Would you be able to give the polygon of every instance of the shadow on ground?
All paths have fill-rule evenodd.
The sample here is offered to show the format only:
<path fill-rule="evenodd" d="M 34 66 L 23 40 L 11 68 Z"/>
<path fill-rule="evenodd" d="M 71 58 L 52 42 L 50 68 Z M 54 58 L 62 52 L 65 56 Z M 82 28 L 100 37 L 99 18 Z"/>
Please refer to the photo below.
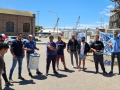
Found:
<path fill-rule="evenodd" d="M 109 74 L 97 73 L 104 76 L 105 77 L 112 77 L 116 75 L 117 74 Z M 95 74 L 95 71 L 84 71 L 87 73 L 91 73 Z"/>
<path fill-rule="evenodd" d="M 18 82 L 13 82 L 15 83 L 19 83 L 19 85 L 23 85 L 32 84 L 37 84 L 32 80 L 25 80 Z"/>
<path fill-rule="evenodd" d="M 67 75 L 61 74 L 50 74 L 48 75 L 54 76 L 58 78 L 62 78 L 67 77 Z"/>
<path fill-rule="evenodd" d="M 2 90 L 16 90 L 9 87 L 6 87 Z"/>
<path fill-rule="evenodd" d="M 71 73 L 76 72 L 73 70 L 63 70 L 59 69 L 59 71 Z"/>
<path fill-rule="evenodd" d="M 47 77 L 43 75 L 35 75 L 37 76 L 32 76 L 31 78 L 39 80 L 43 80 L 47 79 Z"/>

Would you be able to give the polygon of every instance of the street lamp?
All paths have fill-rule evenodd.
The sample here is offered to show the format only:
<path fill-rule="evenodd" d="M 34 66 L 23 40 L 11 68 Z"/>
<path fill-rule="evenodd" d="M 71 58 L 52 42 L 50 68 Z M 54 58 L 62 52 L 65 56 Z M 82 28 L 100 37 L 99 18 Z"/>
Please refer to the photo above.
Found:
<path fill-rule="evenodd" d="M 39 22 L 39 15 L 40 11 L 37 11 L 37 17 L 38 15 L 37 22 L 37 32 L 38 34 L 38 30 Z"/>
<path fill-rule="evenodd" d="M 58 14 L 55 12 L 50 11 L 48 12 L 55 13 L 57 16 L 57 21 L 58 19 Z M 58 23 L 57 25 L 57 36 L 58 34 Z"/>

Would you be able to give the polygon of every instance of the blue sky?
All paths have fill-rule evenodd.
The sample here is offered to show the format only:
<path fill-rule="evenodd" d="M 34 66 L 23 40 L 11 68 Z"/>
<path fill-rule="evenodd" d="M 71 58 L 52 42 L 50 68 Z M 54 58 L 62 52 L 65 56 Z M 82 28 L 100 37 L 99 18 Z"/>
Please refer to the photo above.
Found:
<path fill-rule="evenodd" d="M 80 20 L 80 26 L 77 27 L 80 28 L 93 28 L 100 27 L 101 23 L 100 25 L 101 19 L 99 18 L 104 18 L 104 23 L 108 25 L 109 24 L 109 20 L 110 12 L 109 10 L 113 9 L 114 5 L 114 2 L 112 2 L 109 0 L 0 0 L 0 8 L 12 9 L 26 11 L 30 10 L 32 13 L 36 14 L 36 19 L 37 19 L 37 11 L 40 11 L 39 20 L 39 25 L 45 27 L 54 27 L 57 19 L 57 17 L 55 13 L 50 13 L 49 11 L 57 12 L 58 14 L 59 19 L 60 17 L 59 23 L 59 27 L 64 28 L 64 27 L 68 28 L 72 28 L 76 26 L 76 23 L 79 16 L 81 17 Z M 36 24 L 37 24 L 37 20 L 36 20 Z M 104 16 L 105 14 L 105 18 Z"/>

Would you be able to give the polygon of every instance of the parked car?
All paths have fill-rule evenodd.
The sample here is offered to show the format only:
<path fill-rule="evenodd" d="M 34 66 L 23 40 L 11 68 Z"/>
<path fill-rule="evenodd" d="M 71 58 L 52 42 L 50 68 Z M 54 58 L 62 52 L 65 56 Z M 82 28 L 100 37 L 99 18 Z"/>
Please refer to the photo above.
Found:
<path fill-rule="evenodd" d="M 48 36 L 49 35 L 43 34 L 39 34 L 39 38 L 47 38 Z"/>
<path fill-rule="evenodd" d="M 5 39 L 5 43 L 9 44 L 10 46 L 12 42 L 12 41 L 16 39 L 18 37 L 16 36 L 7 36 L 9 37 Z M 21 41 L 23 42 L 23 45 L 27 40 L 28 39 L 23 39 L 23 37 Z"/>

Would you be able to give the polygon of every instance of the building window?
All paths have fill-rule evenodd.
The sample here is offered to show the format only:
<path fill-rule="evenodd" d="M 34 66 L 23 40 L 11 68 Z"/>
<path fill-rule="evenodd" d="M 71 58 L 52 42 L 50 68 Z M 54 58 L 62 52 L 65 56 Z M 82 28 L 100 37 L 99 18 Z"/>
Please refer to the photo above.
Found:
<path fill-rule="evenodd" d="M 28 23 L 24 23 L 23 26 L 23 32 L 30 32 L 30 24 Z"/>
<path fill-rule="evenodd" d="M 14 32 L 14 23 L 10 22 L 6 22 L 6 32 Z"/>

